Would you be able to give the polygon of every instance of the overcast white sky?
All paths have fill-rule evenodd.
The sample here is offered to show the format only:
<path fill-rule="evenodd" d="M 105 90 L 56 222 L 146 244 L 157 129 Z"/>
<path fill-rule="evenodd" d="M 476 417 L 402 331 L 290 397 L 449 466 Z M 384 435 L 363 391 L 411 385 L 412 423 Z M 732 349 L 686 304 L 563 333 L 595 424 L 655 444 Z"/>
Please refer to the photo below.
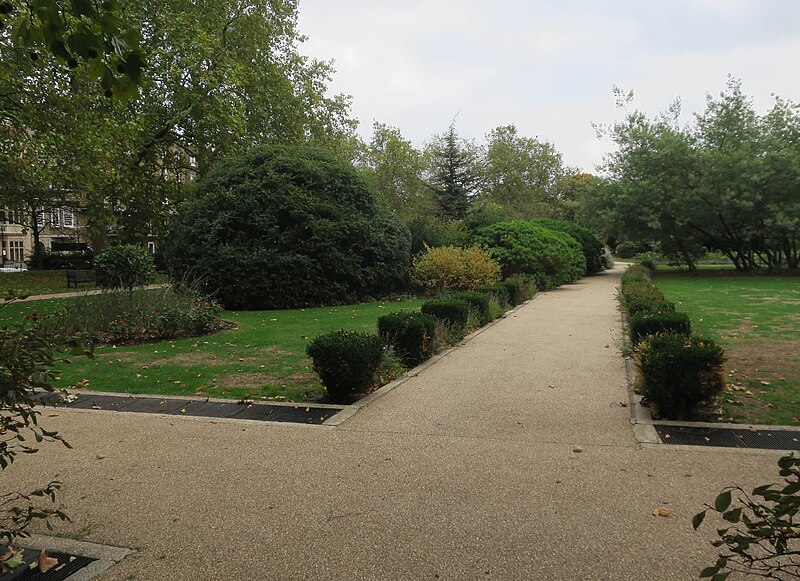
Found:
<path fill-rule="evenodd" d="M 444 132 L 455 115 L 460 136 L 480 140 L 495 126 L 514 123 L 522 134 L 555 143 L 567 163 L 591 172 L 611 145 L 597 140 L 591 122 L 607 124 L 621 117 L 612 94 L 612 85 L 635 91 L 635 106 L 651 114 L 664 110 L 677 96 L 682 99 L 685 116 L 704 108 L 705 94 L 723 91 L 728 73 L 742 79 L 744 90 L 762 111 L 770 107 L 772 93 L 800 102 L 800 0 L 540 0 L 300 0 L 300 31 L 310 37 L 302 51 L 322 60 L 335 60 L 336 75 L 330 92 L 353 95 L 353 115 L 360 120 L 359 133 L 368 140 L 373 119 L 399 127 L 404 136 L 420 147 L 433 133 Z"/>

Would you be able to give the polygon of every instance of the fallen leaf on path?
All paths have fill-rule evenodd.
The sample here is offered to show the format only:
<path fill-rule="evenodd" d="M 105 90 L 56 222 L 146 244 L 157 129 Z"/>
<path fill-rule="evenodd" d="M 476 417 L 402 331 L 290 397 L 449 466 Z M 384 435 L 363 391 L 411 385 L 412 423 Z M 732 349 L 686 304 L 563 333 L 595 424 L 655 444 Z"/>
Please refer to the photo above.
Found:
<path fill-rule="evenodd" d="M 552 384 L 551 384 L 547 386 L 550 387 L 548 388 L 555 389 L 556 387 L 556 386 Z"/>
<path fill-rule="evenodd" d="M 576 446 L 573 448 L 573 452 L 576 453 L 581 453 L 583 452 L 583 448 L 580 446 Z"/>
<path fill-rule="evenodd" d="M 47 556 L 47 552 L 44 548 L 40 553 L 38 557 L 38 562 L 39 570 L 43 573 L 45 573 L 58 564 L 58 560 L 59 559 Z"/>
<path fill-rule="evenodd" d="M 96 457 L 97 460 L 101 460 L 106 458 L 106 456 L 104 455 L 97 454 Z"/>
<path fill-rule="evenodd" d="M 671 516 L 671 514 L 669 510 L 663 507 L 657 507 L 652 511 L 652 515 L 656 517 L 663 517 L 667 518 Z"/>
<path fill-rule="evenodd" d="M 0 557 L 0 573 L 11 571 L 19 567 L 24 563 L 23 556 L 23 551 L 20 549 L 15 549 L 14 547 L 8 546 Z"/>

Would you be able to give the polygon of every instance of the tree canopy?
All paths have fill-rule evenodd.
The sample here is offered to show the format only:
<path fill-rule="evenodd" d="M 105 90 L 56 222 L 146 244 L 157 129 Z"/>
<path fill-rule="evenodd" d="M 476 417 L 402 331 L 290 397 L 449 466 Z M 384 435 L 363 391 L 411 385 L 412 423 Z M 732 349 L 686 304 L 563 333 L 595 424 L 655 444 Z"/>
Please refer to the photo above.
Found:
<path fill-rule="evenodd" d="M 708 96 L 706 110 L 695 116 L 693 125 L 683 126 L 678 123 L 680 108 L 678 101 L 666 112 L 652 119 L 638 110 L 628 114 L 625 120 L 606 129 L 618 147 L 608 158 L 604 168 L 608 178 L 590 187 L 585 204 L 604 217 L 606 226 L 633 241 L 655 244 L 666 254 L 680 259 L 693 269 L 698 249 L 718 250 L 728 256 L 738 269 L 744 270 L 800 267 L 800 138 L 800 108 L 794 103 L 777 98 L 771 110 L 763 115 L 757 114 L 751 101 L 743 92 L 739 81 L 731 78 L 726 89 L 718 97 Z"/>

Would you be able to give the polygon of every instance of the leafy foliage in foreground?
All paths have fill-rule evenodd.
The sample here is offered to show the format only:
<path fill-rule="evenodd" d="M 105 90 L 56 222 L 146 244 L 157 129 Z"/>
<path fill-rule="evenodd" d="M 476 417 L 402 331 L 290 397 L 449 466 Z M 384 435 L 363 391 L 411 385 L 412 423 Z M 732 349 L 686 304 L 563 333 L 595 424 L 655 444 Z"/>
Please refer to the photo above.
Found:
<path fill-rule="evenodd" d="M 692 521 L 693 528 L 697 530 L 705 520 L 708 512 L 717 513 L 727 524 L 717 530 L 719 538 L 711 542 L 716 547 L 724 547 L 715 564 L 704 569 L 700 574 L 700 578 L 710 578 L 714 581 L 724 581 L 733 573 L 742 573 L 772 579 L 800 578 L 800 529 L 796 520 L 800 504 L 800 459 L 791 454 L 778 460 L 779 474 L 784 480 L 784 484 L 770 484 L 756 487 L 749 494 L 739 487 L 730 487 L 723 490 L 716 498 L 713 505 L 706 505 L 706 509 L 695 515 Z"/>
<path fill-rule="evenodd" d="M 0 328 L 0 471 L 8 470 L 19 454 L 33 454 L 38 450 L 37 443 L 58 441 L 70 448 L 68 443 L 56 432 L 46 430 L 38 424 L 39 411 L 34 408 L 38 404 L 33 397 L 42 392 L 53 392 L 51 381 L 55 377 L 54 366 L 57 362 L 53 354 L 57 347 L 50 335 L 44 332 L 37 321 L 33 320 L 32 324 Z M 26 528 L 34 521 L 42 519 L 50 529 L 50 519 L 68 520 L 62 507 L 39 506 L 35 501 L 40 498 L 48 498 L 54 503 L 62 482 L 54 480 L 42 487 L 27 493 L 15 491 L 0 490 L 0 541 L 12 542 L 15 538 L 27 536 Z M 73 353 L 78 354 L 84 353 L 80 347 L 73 345 Z"/>

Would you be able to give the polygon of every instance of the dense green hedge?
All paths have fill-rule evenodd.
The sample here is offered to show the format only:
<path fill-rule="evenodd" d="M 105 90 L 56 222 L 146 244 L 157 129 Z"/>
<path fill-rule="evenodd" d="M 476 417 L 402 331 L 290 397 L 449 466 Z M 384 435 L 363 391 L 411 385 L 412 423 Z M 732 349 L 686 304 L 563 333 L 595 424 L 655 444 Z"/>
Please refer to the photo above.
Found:
<path fill-rule="evenodd" d="M 480 326 L 488 324 L 492 319 L 492 315 L 490 309 L 490 295 L 485 293 L 475 292 L 470 293 L 458 293 L 450 296 L 452 298 L 462 300 L 470 305 L 470 307 L 476 315 Z"/>
<path fill-rule="evenodd" d="M 691 335 L 691 322 L 689 317 L 686 313 L 680 312 L 639 312 L 631 317 L 629 321 L 629 332 L 632 345 L 636 345 L 648 336 L 660 333 L 666 333 L 681 334 L 687 336 Z"/>
<path fill-rule="evenodd" d="M 603 257 L 604 249 L 603 243 L 589 230 L 577 224 L 568 221 L 545 218 L 533 220 L 534 224 L 542 226 L 551 230 L 565 232 L 574 238 L 580 245 L 586 261 L 586 273 L 589 274 L 601 272 L 605 269 L 605 261 Z"/>
<path fill-rule="evenodd" d="M 97 285 L 106 289 L 122 289 L 130 291 L 137 287 L 145 286 L 153 281 L 156 273 L 153 255 L 143 246 L 123 244 L 124 245 L 111 246 L 94 258 L 94 266 Z"/>
<path fill-rule="evenodd" d="M 382 359 L 384 347 L 379 337 L 356 331 L 340 330 L 318 336 L 307 345 L 306 354 L 312 358 L 314 367 L 326 388 L 329 398 L 333 401 L 347 401 L 352 394 L 365 391 L 372 385 L 374 375 Z"/>
<path fill-rule="evenodd" d="M 695 406 L 702 402 L 711 401 L 724 390 L 725 384 L 722 366 L 725 358 L 723 350 L 711 340 L 679 334 L 656 334 L 642 341 L 637 349 L 638 362 L 642 377 L 641 392 L 649 403 L 653 405 L 662 418 L 679 420 L 689 419 Z"/>
<path fill-rule="evenodd" d="M 505 278 L 517 274 L 526 274 L 534 276 L 542 287 L 551 287 L 576 281 L 586 273 L 586 262 L 579 244 L 572 236 L 563 232 L 554 231 L 527 221 L 498 222 L 479 230 L 475 238 L 476 242 L 486 246 L 492 255 L 501 265 Z"/>
<path fill-rule="evenodd" d="M 377 320 L 378 333 L 385 342 L 393 346 L 396 354 L 406 367 L 413 367 L 421 363 L 433 355 L 436 321 L 435 317 L 426 313 L 401 311 L 382 316 Z"/>
<path fill-rule="evenodd" d="M 463 333 L 466 327 L 469 316 L 469 304 L 462 300 L 447 298 L 441 298 L 424 302 L 421 308 L 422 312 L 433 316 L 448 325 L 457 333 Z"/>
<path fill-rule="evenodd" d="M 220 162 L 200 183 L 197 190 L 177 211 L 164 242 L 164 252 L 173 277 L 197 277 L 206 290 L 232 309 L 264 309 L 347 303 L 397 290 L 405 284 L 410 260 L 410 238 L 407 226 L 379 210 L 372 192 L 352 166 L 321 150 L 305 147 L 273 146 L 255 149 L 245 155 Z"/>

